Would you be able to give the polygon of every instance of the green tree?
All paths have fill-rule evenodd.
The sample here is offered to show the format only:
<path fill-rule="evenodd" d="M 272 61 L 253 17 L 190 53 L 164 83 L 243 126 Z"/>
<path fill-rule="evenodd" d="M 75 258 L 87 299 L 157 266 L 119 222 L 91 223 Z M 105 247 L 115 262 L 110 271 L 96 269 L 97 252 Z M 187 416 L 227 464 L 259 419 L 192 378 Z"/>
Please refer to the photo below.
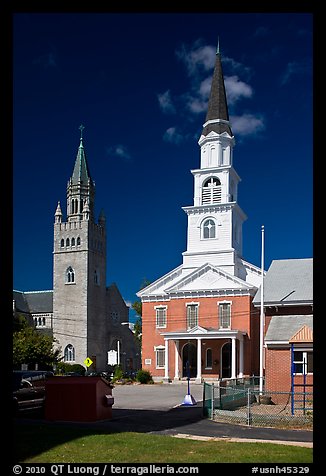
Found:
<path fill-rule="evenodd" d="M 137 315 L 137 318 L 134 327 L 134 333 L 135 337 L 138 341 L 141 348 L 142 342 L 142 302 L 138 299 L 132 303 L 132 307 L 135 311 Z M 141 290 L 150 284 L 150 281 L 145 278 L 144 278 L 140 288 Z"/>
<path fill-rule="evenodd" d="M 14 322 L 13 343 L 13 364 L 14 368 L 19 368 L 23 364 L 28 364 L 34 366 L 38 364 L 39 368 L 43 369 L 52 368 L 53 364 L 59 363 L 60 358 L 60 349 L 55 349 L 54 345 L 57 341 L 51 336 L 40 333 L 28 324 L 26 320 L 23 316 L 15 316 Z"/>

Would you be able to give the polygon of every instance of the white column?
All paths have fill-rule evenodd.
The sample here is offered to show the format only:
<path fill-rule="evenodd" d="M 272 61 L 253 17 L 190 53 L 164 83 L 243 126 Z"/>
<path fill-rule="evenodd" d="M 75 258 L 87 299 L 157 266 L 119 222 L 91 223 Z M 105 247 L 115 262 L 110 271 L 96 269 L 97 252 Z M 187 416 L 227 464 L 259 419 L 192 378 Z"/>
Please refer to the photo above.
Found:
<path fill-rule="evenodd" d="M 201 381 L 201 341 L 202 343 L 201 338 L 197 338 L 197 374 L 196 379 Z"/>
<path fill-rule="evenodd" d="M 175 377 L 174 377 L 177 381 L 179 378 L 179 340 L 175 340 L 174 343 L 175 341 Z"/>
<path fill-rule="evenodd" d="M 164 339 L 165 341 L 165 374 L 164 378 L 167 379 L 169 378 L 169 371 L 168 364 L 169 360 L 168 349 L 168 339 Z"/>
<path fill-rule="evenodd" d="M 239 377 L 242 378 L 243 376 L 244 354 L 243 356 L 244 351 L 244 347 L 243 336 L 239 341 Z"/>
<path fill-rule="evenodd" d="M 236 340 L 233 336 L 233 338 L 231 338 L 232 345 L 231 358 L 231 378 L 236 378 Z"/>

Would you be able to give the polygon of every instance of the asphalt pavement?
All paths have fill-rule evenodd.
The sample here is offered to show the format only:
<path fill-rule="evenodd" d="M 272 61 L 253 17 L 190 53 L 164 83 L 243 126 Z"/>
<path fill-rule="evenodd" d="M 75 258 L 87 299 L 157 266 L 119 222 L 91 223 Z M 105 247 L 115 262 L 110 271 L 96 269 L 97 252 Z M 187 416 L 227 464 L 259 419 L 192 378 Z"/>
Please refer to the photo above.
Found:
<path fill-rule="evenodd" d="M 158 434 L 162 434 L 193 439 L 222 439 L 230 441 L 261 441 L 312 447 L 313 441 L 313 432 L 308 430 L 290 430 L 271 428 L 248 427 L 248 426 L 220 423 L 203 416 L 203 386 L 198 384 L 190 384 L 189 391 L 196 404 L 190 406 L 184 405 L 185 397 L 188 393 L 188 382 L 179 383 L 146 385 L 117 385 L 113 388 L 114 404 L 112 410 L 112 419 L 108 420 L 89 423 L 81 423 L 71 422 L 70 425 L 94 427 L 112 432 L 120 432 L 131 431 Z"/>
<path fill-rule="evenodd" d="M 70 426 L 96 428 L 110 432 L 120 432 L 131 431 L 158 434 L 162 434 L 180 437 L 198 439 L 222 439 L 230 441 L 261 441 L 312 447 L 313 441 L 313 432 L 308 430 L 291 430 L 271 428 L 264 428 L 222 423 L 215 421 L 203 416 L 203 386 L 198 384 L 190 384 L 189 392 L 196 404 L 190 405 L 184 405 L 186 395 L 188 395 L 188 387 L 187 382 L 180 383 L 145 385 L 115 385 L 112 391 L 114 402 L 112 410 L 112 419 L 93 422 L 68 422 Z M 49 422 L 49 424 L 60 425 L 67 425 L 67 422 Z"/>

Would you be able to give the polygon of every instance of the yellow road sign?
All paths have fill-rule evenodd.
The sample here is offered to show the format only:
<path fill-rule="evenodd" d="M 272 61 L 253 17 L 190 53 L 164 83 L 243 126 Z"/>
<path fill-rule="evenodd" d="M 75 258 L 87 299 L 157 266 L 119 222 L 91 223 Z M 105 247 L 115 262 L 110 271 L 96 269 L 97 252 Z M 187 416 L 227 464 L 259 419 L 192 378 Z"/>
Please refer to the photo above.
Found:
<path fill-rule="evenodd" d="M 88 356 L 84 361 L 85 365 L 88 367 L 92 365 L 93 363 L 93 362 Z"/>

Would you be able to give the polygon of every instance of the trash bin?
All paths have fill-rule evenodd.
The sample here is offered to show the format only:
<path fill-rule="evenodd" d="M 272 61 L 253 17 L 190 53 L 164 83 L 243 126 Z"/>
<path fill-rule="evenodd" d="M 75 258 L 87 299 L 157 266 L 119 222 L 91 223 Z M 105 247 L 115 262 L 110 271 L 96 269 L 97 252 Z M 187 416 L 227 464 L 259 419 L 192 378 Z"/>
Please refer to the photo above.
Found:
<path fill-rule="evenodd" d="M 112 390 L 113 386 L 103 378 L 98 376 L 90 377 L 82 377 L 65 376 L 61 377 L 55 377 L 47 381 L 45 387 L 45 420 L 76 421 L 81 422 L 103 420 L 112 418 L 112 406 L 114 403 L 114 398 L 112 395 Z"/>

